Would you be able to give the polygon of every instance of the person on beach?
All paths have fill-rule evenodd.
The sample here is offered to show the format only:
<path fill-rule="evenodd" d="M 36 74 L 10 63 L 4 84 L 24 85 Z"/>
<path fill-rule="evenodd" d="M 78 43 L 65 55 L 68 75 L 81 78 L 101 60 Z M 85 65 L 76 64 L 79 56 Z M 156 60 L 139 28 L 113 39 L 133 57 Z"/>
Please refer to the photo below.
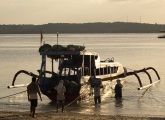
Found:
<path fill-rule="evenodd" d="M 117 99 L 121 99 L 122 97 L 122 87 L 123 87 L 121 83 L 120 84 L 120 80 L 117 80 L 117 84 L 115 86 L 115 98 Z"/>
<path fill-rule="evenodd" d="M 29 100 L 31 104 L 30 109 L 30 113 L 31 117 L 35 117 L 35 114 L 36 108 L 38 104 L 38 95 L 39 95 L 41 102 L 42 100 L 40 90 L 38 84 L 36 82 L 36 78 L 34 77 L 32 77 L 32 82 L 27 86 L 27 90 L 28 102 Z"/>
<path fill-rule="evenodd" d="M 63 86 L 64 81 L 62 80 L 60 80 L 59 83 L 55 88 L 55 89 L 57 92 L 57 103 L 56 108 L 57 106 L 57 113 L 58 111 L 58 107 L 60 103 L 62 107 L 62 112 L 64 112 L 64 105 L 65 97 L 64 93 L 66 92 L 66 89 L 64 85 Z"/>

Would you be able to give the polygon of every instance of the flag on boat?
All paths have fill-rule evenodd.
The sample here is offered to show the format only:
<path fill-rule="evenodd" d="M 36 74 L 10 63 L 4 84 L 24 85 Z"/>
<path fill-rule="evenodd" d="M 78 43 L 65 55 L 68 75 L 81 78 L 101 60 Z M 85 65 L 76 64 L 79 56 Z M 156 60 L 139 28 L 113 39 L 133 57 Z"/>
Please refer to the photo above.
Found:
<path fill-rule="evenodd" d="M 40 44 L 42 44 L 43 34 L 41 29 L 40 34 L 41 32 L 40 40 Z"/>

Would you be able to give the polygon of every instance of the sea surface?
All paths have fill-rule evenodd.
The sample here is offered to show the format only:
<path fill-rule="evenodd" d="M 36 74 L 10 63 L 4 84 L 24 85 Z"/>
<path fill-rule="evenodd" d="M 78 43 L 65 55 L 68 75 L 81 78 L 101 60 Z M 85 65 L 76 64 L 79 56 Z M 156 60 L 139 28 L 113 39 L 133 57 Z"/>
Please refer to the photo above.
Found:
<path fill-rule="evenodd" d="M 92 97 L 86 100 L 76 104 L 76 103 L 67 105 L 66 111 L 90 114 L 113 115 L 124 115 L 147 116 L 165 116 L 164 112 L 165 110 L 165 63 L 165 39 L 158 39 L 158 34 L 148 34 L 59 34 L 58 40 L 58 44 L 65 45 L 71 44 L 78 45 L 84 45 L 86 48 L 86 50 L 97 52 L 100 56 L 102 61 L 103 60 L 114 57 L 114 60 L 123 64 L 123 66 L 127 68 L 128 71 L 132 71 L 137 70 L 144 68 L 150 67 L 154 67 L 160 75 L 161 81 L 150 88 L 151 89 L 137 90 L 139 84 L 137 78 L 134 76 L 130 76 L 125 78 L 125 82 L 123 88 L 123 98 L 121 102 L 116 102 L 114 98 L 108 94 L 102 95 L 102 105 L 95 107 L 94 102 Z M 26 70 L 38 74 L 36 70 L 40 69 L 41 61 L 41 57 L 38 51 L 40 44 L 40 34 L 0 34 L 0 106 L 1 110 L 16 111 L 29 111 L 29 104 L 26 92 L 21 92 L 26 90 L 26 87 L 8 89 L 7 86 L 11 85 L 14 76 L 17 71 L 22 70 Z M 55 104 L 51 102 L 48 98 L 42 95 L 44 101 L 39 101 L 39 104 L 37 108 L 37 112 L 39 112 L 55 110 L 56 108 Z M 52 45 L 57 44 L 57 34 L 43 34 L 43 42 L 47 43 Z M 31 77 L 24 74 L 20 74 L 14 84 L 27 84 L 31 82 Z M 144 73 L 139 73 L 142 83 L 146 84 L 149 83 L 149 77 Z M 159 80 L 156 75 L 151 69 L 147 72 L 149 72 L 153 81 Z M 23 93 L 17 94 L 19 92 Z"/>

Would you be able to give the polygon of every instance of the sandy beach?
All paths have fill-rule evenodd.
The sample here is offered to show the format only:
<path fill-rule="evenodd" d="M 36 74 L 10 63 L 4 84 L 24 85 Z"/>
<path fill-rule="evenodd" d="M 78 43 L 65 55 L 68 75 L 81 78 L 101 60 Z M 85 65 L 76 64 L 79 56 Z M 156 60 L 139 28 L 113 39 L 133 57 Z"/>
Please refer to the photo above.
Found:
<path fill-rule="evenodd" d="M 64 113 L 56 113 L 55 111 L 40 113 L 36 113 L 36 117 L 35 118 L 31 118 L 29 113 L 27 112 L 13 112 L 1 111 L 0 114 L 0 120 L 29 120 L 33 119 L 38 120 L 60 120 L 58 119 L 63 120 L 164 120 L 165 118 L 161 117 L 148 117 L 140 116 L 142 117 L 136 116 L 125 116 L 115 115 L 117 116 L 111 115 L 97 115 L 93 114 L 91 115 L 75 113 L 66 112 Z"/>

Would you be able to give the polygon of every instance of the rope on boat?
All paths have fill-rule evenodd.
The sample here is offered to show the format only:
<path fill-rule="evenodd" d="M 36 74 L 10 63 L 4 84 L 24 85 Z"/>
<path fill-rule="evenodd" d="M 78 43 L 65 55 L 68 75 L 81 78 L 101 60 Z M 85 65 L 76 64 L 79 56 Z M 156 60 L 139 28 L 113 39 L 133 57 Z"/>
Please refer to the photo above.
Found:
<path fill-rule="evenodd" d="M 65 106 L 63 107 L 65 108 L 69 106 L 73 103 L 79 98 L 80 98 L 80 97 L 83 93 L 87 91 L 87 89 L 86 89 L 76 98 L 74 99 L 76 100 L 74 100 Z M 87 85 L 86 84 L 86 86 L 87 86 Z"/>
<path fill-rule="evenodd" d="M 152 86 L 149 87 L 144 91 L 140 97 L 141 99 L 151 87 Z"/>
<path fill-rule="evenodd" d="M 15 95 L 20 94 L 27 91 L 26 89 L 25 91 L 23 91 L 10 95 L 2 97 L 0 97 L 0 99 L 7 98 Z"/>

